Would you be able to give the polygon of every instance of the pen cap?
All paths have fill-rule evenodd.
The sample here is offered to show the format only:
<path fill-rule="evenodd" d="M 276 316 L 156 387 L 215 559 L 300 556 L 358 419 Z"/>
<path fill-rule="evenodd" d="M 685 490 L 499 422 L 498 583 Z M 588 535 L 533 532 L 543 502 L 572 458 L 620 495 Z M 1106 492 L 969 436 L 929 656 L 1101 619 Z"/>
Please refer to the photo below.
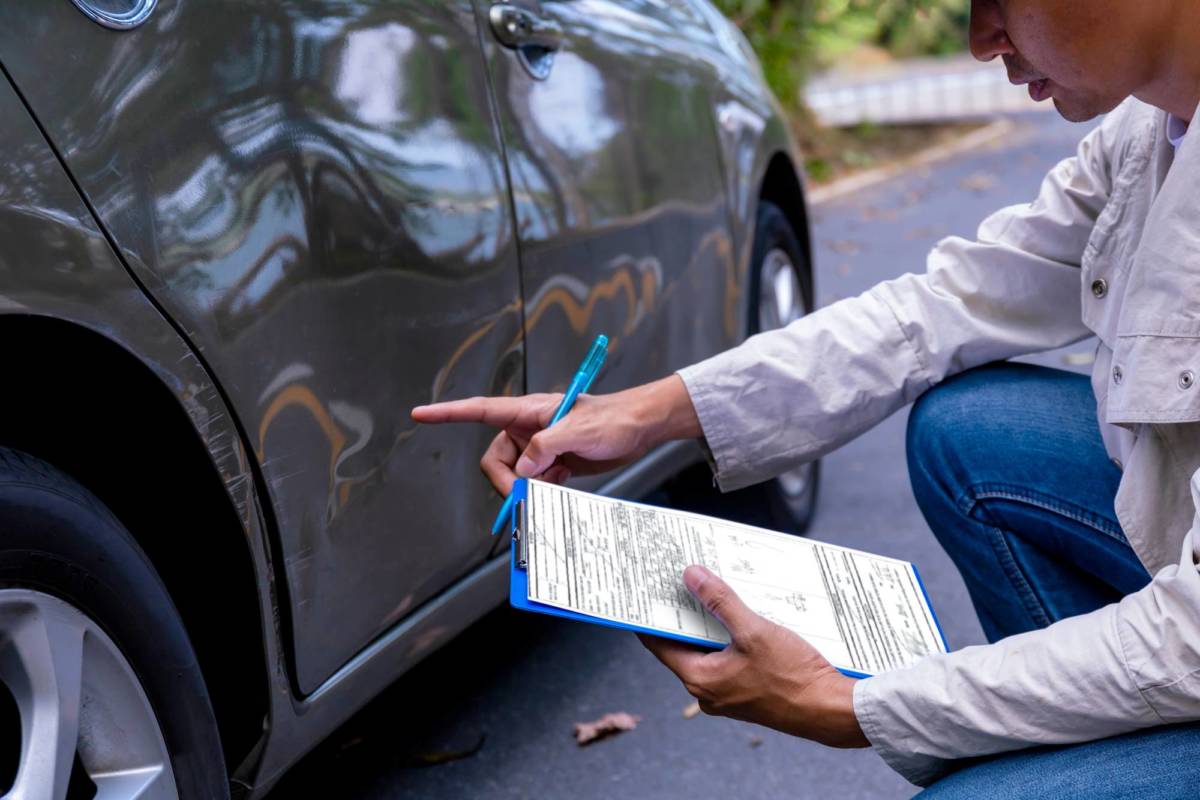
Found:
<path fill-rule="evenodd" d="M 607 355 L 608 337 L 600 333 L 596 338 L 588 355 L 584 362 L 580 372 L 585 378 L 585 384 L 582 391 L 586 391 L 599 371 Z"/>

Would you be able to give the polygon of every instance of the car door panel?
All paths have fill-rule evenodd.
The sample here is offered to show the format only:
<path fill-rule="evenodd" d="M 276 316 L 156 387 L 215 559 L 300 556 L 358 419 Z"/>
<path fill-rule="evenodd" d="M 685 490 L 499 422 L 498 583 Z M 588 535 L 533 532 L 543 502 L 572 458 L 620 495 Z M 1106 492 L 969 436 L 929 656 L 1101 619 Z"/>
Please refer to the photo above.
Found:
<path fill-rule="evenodd" d="M 518 52 L 485 35 L 485 54 L 493 82 L 512 183 L 525 290 L 528 385 L 531 391 L 562 390 L 597 332 L 606 332 L 612 341 L 609 360 L 595 390 L 610 391 L 655 378 L 733 344 L 739 335 L 736 307 L 738 284 L 712 107 L 713 70 L 704 57 L 713 37 L 703 19 L 689 6 L 646 0 L 516 0 L 515 5 L 562 28 L 561 43 L 542 79 L 533 76 Z M 476 0 L 481 20 L 488 17 L 488 0 Z"/>
<path fill-rule="evenodd" d="M 265 2 L 162 0 L 148 24 L 122 34 L 98 27 L 66 1 L 5 14 L 0 40 L 3 61 L 135 275 L 192 341 L 237 412 L 275 519 L 284 619 L 292 641 L 297 690 L 309 693 L 362 647 L 486 558 L 493 544 L 485 526 L 499 503 L 474 465 L 491 435 L 481 428 L 420 429 L 407 418 L 411 406 L 438 399 L 524 390 L 520 292 L 511 207 L 472 7 L 468 1 Z"/>

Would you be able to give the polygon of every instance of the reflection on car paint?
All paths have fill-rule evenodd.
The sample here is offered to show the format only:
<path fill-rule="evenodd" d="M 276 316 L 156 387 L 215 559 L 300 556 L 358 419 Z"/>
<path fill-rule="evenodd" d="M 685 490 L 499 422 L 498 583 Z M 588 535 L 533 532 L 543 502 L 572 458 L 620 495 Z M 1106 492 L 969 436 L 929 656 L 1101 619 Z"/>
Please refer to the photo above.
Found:
<path fill-rule="evenodd" d="M 504 164 L 493 123 L 473 7 L 462 0 L 328 3 L 306 0 L 262 5 L 218 0 L 201 4 L 165 1 L 148 24 L 125 36 L 99 29 L 68 4 L 51 4 L 7 21 L 0 38 L 9 68 L 135 273 L 191 339 L 250 431 L 279 531 L 299 686 L 310 691 L 383 629 L 385 618 L 408 592 L 423 601 L 486 558 L 493 544 L 485 529 L 495 501 L 483 478 L 455 466 L 474 463 L 488 438 L 484 431 L 465 428 L 436 437 L 412 430 L 407 410 L 421 401 L 456 348 L 488 318 L 497 322 L 444 373 L 438 391 L 449 397 L 523 388 L 519 313 L 504 312 L 519 302 L 519 276 Z M 259 403 L 264 390 L 289 364 L 308 364 L 311 376 Z M 451 512 L 437 514 L 423 502 L 449 481 L 466 488 Z M 425 544 L 399 549 L 397 520 L 439 533 Z M 72 71 L 90 79 L 48 83 L 43 76 L 61 73 L 60 53 L 73 52 Z"/>
<path fill-rule="evenodd" d="M 587 0 L 543 5 L 562 22 L 568 41 L 546 82 L 533 82 L 476 27 L 487 2 L 289 0 L 268 4 L 164 0 L 150 23 L 129 35 L 102 31 L 65 3 L 28 4 L 6 18 L 0 37 L 5 66 L 153 304 L 130 282 L 36 129 L 10 143 L 0 180 L 0 209 L 25 243 L 19 264 L 4 264 L 14 282 L 0 286 L 0 311 L 26 307 L 91 326 L 139 353 L 181 398 L 225 480 L 247 531 L 261 586 L 272 682 L 272 735 L 244 776 L 268 779 L 416 656 L 454 632 L 431 618 L 408 618 L 430 638 L 404 638 L 396 627 L 492 552 L 486 527 L 497 502 L 474 464 L 491 433 L 481 427 L 431 433 L 409 423 L 407 409 L 427 400 L 551 388 L 565 381 L 597 329 L 620 339 L 598 390 L 640 382 L 735 341 L 754 205 L 766 158 L 788 147 L 779 118 L 728 31 L 719 44 L 690 0 Z M 729 100 L 769 120 L 765 128 L 713 110 Z M 264 514 L 278 522 L 275 569 L 258 525 Z M 8 120 L 27 118 L 16 98 L 0 97 Z M 265 481 L 256 489 L 250 473 L 253 458 Z M 248 433 L 244 446 L 232 421 L 234 412 Z M 454 486 L 453 502 L 432 506 Z M 518 238 L 527 262 L 518 273 Z"/>

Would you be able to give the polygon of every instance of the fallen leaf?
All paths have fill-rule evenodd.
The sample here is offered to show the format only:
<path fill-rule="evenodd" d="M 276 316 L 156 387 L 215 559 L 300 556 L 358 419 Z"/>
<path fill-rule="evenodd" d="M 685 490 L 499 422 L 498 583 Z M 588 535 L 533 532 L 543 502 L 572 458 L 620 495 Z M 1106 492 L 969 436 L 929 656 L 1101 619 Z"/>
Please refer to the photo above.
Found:
<path fill-rule="evenodd" d="M 860 218 L 864 221 L 868 222 L 879 221 L 889 222 L 894 221 L 898 218 L 898 210 L 890 208 L 881 208 L 873 206 L 865 206 L 860 209 Z"/>
<path fill-rule="evenodd" d="M 363 743 L 364 740 L 362 736 L 355 736 L 349 739 L 348 739 L 341 743 L 338 749 L 341 752 L 351 749 Z"/>
<path fill-rule="evenodd" d="M 685 719 L 689 719 L 693 718 L 699 714 L 701 710 L 698 701 L 696 701 L 683 708 L 682 715 Z"/>
<path fill-rule="evenodd" d="M 910 241 L 919 239 L 936 238 L 939 234 L 940 226 L 932 225 L 911 229 L 905 233 L 905 238 Z"/>
<path fill-rule="evenodd" d="M 574 727 L 574 735 L 578 745 L 583 746 L 600 739 L 620 732 L 635 729 L 640 717 L 624 712 L 611 712 L 596 720 L 589 722 L 575 722 Z"/>
<path fill-rule="evenodd" d="M 856 255 L 861 252 L 862 248 L 861 244 L 852 240 L 832 240 L 826 243 L 830 249 L 839 254 L 851 256 Z"/>
<path fill-rule="evenodd" d="M 984 192 L 991 188 L 997 181 L 997 177 L 993 174 L 985 172 L 977 172 L 960 180 L 959 184 L 961 188 L 970 191 L 980 193 Z"/>
<path fill-rule="evenodd" d="M 476 743 L 471 747 L 464 750 L 453 750 L 433 751 L 409 754 L 405 760 L 410 766 L 433 766 L 472 757 L 480 751 L 486 739 L 486 733 L 481 733 Z"/>

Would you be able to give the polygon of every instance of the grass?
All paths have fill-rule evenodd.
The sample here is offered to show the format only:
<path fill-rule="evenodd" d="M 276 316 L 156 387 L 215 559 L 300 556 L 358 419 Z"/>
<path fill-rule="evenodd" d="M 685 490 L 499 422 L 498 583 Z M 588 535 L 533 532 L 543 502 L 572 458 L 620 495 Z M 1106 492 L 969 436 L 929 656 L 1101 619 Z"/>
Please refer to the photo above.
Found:
<path fill-rule="evenodd" d="M 850 175 L 906 159 L 928 148 L 946 143 L 982 127 L 986 123 L 974 122 L 887 126 L 864 124 L 844 129 L 821 128 L 804 117 L 792 121 L 805 158 L 805 168 L 811 182 L 815 185 L 825 184 Z"/>

